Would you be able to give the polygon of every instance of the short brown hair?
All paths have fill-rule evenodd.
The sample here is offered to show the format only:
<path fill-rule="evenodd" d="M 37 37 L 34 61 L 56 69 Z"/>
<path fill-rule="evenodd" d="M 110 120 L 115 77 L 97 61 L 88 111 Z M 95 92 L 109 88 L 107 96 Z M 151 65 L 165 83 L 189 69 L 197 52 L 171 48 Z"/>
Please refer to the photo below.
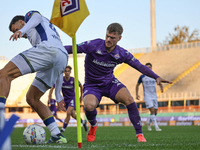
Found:
<path fill-rule="evenodd" d="M 113 23 L 111 24 L 107 27 L 107 31 L 110 33 L 114 32 L 118 32 L 118 33 L 120 36 L 123 32 L 123 28 L 121 24 L 117 23 Z"/>
<path fill-rule="evenodd" d="M 68 68 L 69 68 L 71 72 L 72 68 L 72 67 L 68 65 L 67 65 L 65 69 Z"/>
<path fill-rule="evenodd" d="M 12 25 L 16 23 L 17 21 L 21 20 L 25 21 L 24 20 L 25 17 L 20 15 L 18 15 L 14 17 L 13 18 L 10 23 L 9 25 L 9 29 L 11 32 L 11 29 Z"/>
<path fill-rule="evenodd" d="M 149 63 L 144 64 L 147 66 L 148 65 L 152 67 L 152 64 L 148 62 Z"/>

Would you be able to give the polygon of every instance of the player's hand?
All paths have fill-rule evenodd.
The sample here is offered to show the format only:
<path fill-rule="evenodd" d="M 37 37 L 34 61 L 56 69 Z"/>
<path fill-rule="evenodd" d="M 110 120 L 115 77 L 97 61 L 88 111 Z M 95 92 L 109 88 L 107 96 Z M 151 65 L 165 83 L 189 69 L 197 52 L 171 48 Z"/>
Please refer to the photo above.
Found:
<path fill-rule="evenodd" d="M 62 100 L 59 102 L 58 101 L 58 106 L 62 111 L 66 111 L 64 99 Z"/>
<path fill-rule="evenodd" d="M 136 99 L 139 100 L 140 100 L 140 96 L 138 95 L 136 95 Z"/>
<path fill-rule="evenodd" d="M 163 87 L 162 83 L 167 83 L 172 84 L 172 82 L 170 81 L 168 81 L 159 77 L 156 79 L 157 85 L 161 86 L 160 87 L 162 93 L 163 91 Z"/>
<path fill-rule="evenodd" d="M 11 36 L 9 40 L 11 40 L 12 38 L 13 41 L 16 40 L 16 42 L 18 38 L 21 38 L 22 32 L 21 31 L 17 31 L 12 35 Z"/>

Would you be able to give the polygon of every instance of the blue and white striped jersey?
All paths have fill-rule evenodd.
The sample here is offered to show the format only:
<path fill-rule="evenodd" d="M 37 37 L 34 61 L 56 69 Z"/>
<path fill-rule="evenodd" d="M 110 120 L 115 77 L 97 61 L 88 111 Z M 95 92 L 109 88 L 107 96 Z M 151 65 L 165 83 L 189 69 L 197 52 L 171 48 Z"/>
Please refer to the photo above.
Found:
<path fill-rule="evenodd" d="M 141 75 L 138 80 L 138 84 L 142 83 L 143 85 L 144 96 L 144 100 L 151 99 L 157 99 L 156 86 L 156 80 L 145 75 Z"/>

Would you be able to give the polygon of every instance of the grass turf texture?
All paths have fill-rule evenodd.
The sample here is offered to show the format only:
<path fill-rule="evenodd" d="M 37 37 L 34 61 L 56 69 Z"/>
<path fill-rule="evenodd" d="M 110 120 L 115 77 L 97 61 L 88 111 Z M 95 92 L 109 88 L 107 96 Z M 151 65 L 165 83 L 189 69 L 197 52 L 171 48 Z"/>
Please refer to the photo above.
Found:
<path fill-rule="evenodd" d="M 87 142 L 86 137 L 86 133 L 82 127 L 82 145 L 83 143 L 82 149 L 85 150 L 91 149 L 100 150 L 110 150 L 110 149 L 114 150 L 121 149 L 119 150 L 138 149 L 149 150 L 172 149 L 176 150 L 183 149 L 193 150 L 199 149 L 200 145 L 200 126 L 161 126 L 163 131 L 157 133 L 152 126 L 152 131 L 147 131 L 147 127 L 143 126 L 143 131 L 144 135 L 147 140 L 147 143 L 138 143 L 135 134 L 134 127 L 98 127 L 96 135 L 96 139 L 95 142 Z M 11 136 L 12 146 L 12 150 L 42 150 L 46 149 L 50 150 L 71 149 L 78 149 L 77 138 L 77 131 L 75 127 L 68 127 L 65 131 L 64 135 L 66 136 L 68 143 L 66 144 L 60 144 L 38 145 L 26 145 L 23 139 L 23 132 L 24 128 L 15 128 Z M 45 128 L 47 136 L 46 139 L 47 141 L 49 139 L 50 135 L 49 131 Z"/>

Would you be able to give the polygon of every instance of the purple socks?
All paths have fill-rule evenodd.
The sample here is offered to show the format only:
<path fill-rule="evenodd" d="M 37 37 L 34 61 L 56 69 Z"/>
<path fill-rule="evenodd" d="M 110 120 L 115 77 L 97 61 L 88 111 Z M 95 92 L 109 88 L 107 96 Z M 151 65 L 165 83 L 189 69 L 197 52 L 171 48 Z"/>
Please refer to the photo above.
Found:
<path fill-rule="evenodd" d="M 88 120 L 92 126 L 96 125 L 96 121 L 97 123 L 96 118 L 97 112 L 95 108 L 93 111 L 88 111 L 84 109 L 85 113 L 86 116 Z"/>
<path fill-rule="evenodd" d="M 128 110 L 129 118 L 134 127 L 136 131 L 136 135 L 141 134 L 142 134 L 142 128 L 141 121 L 139 113 L 137 106 L 135 102 L 132 103 L 126 106 Z"/>

